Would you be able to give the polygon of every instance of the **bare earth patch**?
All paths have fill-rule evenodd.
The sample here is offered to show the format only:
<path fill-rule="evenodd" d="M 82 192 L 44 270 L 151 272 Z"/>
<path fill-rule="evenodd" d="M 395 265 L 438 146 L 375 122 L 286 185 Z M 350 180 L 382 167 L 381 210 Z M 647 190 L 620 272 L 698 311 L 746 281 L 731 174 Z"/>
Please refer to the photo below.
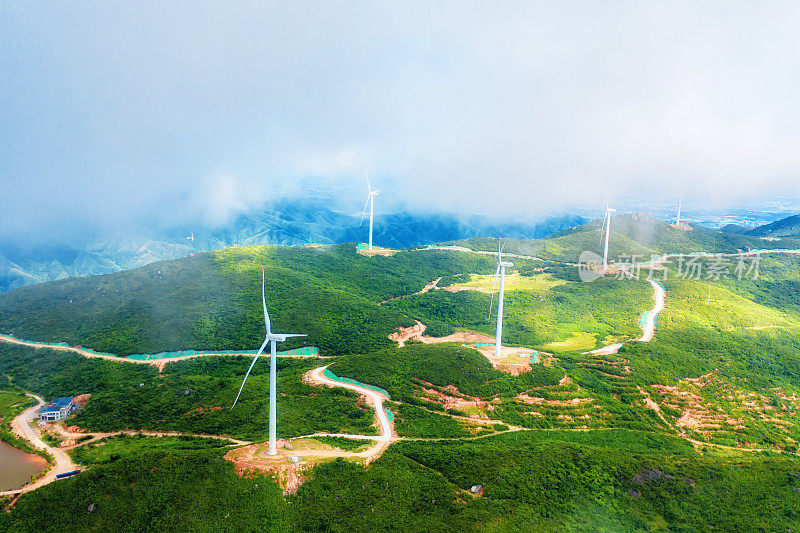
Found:
<path fill-rule="evenodd" d="M 494 351 L 495 338 L 484 334 L 468 331 L 460 331 L 444 337 L 431 337 L 424 335 L 427 326 L 417 320 L 415 326 L 405 327 L 398 327 L 396 331 L 389 335 L 390 339 L 398 343 L 399 347 L 403 347 L 407 341 L 412 340 L 426 344 L 453 342 L 465 344 L 485 344 L 489 345 L 474 348 L 488 359 L 494 368 L 513 375 L 518 375 L 531 369 L 530 362 L 531 355 L 534 350 L 522 347 L 512 347 L 502 346 L 500 358 L 495 356 Z M 540 358 L 551 354 L 539 352 Z M 543 364 L 547 365 L 548 361 L 543 358 Z"/>
<path fill-rule="evenodd" d="M 233 449 L 225 455 L 225 459 L 233 463 L 238 475 L 245 476 L 255 473 L 264 473 L 272 476 L 279 483 L 285 495 L 295 493 L 307 478 L 307 471 L 317 465 L 338 458 L 348 459 L 365 465 L 381 455 L 392 442 L 378 442 L 361 451 L 348 451 L 340 449 L 312 438 L 304 437 L 290 440 L 280 439 L 277 444 L 278 454 L 273 456 L 267 454 L 268 442 L 258 443 Z"/>
<path fill-rule="evenodd" d="M 395 254 L 399 251 L 394 249 L 381 248 L 373 246 L 372 250 L 365 248 L 357 251 L 358 254 L 369 257 L 376 256 L 381 256 L 388 257 Z"/>

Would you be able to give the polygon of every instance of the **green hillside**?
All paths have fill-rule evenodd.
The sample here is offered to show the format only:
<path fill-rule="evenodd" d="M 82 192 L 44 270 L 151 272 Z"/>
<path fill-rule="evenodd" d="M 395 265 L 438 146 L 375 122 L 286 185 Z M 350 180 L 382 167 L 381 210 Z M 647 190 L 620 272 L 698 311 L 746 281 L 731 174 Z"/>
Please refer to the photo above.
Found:
<path fill-rule="evenodd" d="M 704 252 L 729 253 L 751 249 L 800 248 L 800 241 L 794 239 L 766 240 L 758 236 L 740 235 L 712 230 L 696 224 L 690 230 L 680 229 L 645 214 L 635 213 L 615 216 L 612 220 L 609 259 L 615 259 L 622 256 L 638 255 L 640 259 L 649 259 L 651 254 Z M 550 260 L 576 262 L 581 252 L 587 250 L 602 254 L 603 248 L 600 219 L 538 240 L 505 239 L 505 252 L 538 257 Z M 476 250 L 497 251 L 497 240 L 488 238 L 473 238 L 443 244 L 467 247 Z"/>
<path fill-rule="evenodd" d="M 392 345 L 386 336 L 398 326 L 413 324 L 396 310 L 378 305 L 385 299 L 414 292 L 438 276 L 468 272 L 493 273 L 493 259 L 485 256 L 442 251 L 402 252 L 390 257 L 369 258 L 356 254 L 352 245 L 324 247 L 238 247 L 150 265 L 137 269 L 108 275 L 69 279 L 20 288 L 0 295 L 0 331 L 28 340 L 59 341 L 121 355 L 190 349 L 255 349 L 262 343 L 264 329 L 260 298 L 261 266 L 266 268 L 266 298 L 275 330 L 308 334 L 308 339 L 288 341 L 283 347 L 287 349 L 306 344 L 318 346 L 322 354 L 362 352 Z"/>
<path fill-rule="evenodd" d="M 498 369 L 470 342 L 397 345 L 387 337 L 398 327 L 422 322 L 434 338 L 462 331 L 494 334 L 488 311 L 495 259 L 492 255 L 440 250 L 408 250 L 386 257 L 357 255 L 353 246 L 232 248 L 111 275 L 58 281 L 0 294 L 0 331 L 33 340 L 64 341 L 122 355 L 180 349 L 254 349 L 264 337 L 260 301 L 261 265 L 267 272 L 266 294 L 274 331 L 310 333 L 308 338 L 281 347 L 316 345 L 327 358 L 278 360 L 278 425 L 280 438 L 328 431 L 376 435 L 374 411 L 355 391 L 312 386 L 302 377 L 325 364 L 337 375 L 385 389 L 399 440 L 368 466 L 338 459 L 315 467 L 297 493 L 283 497 L 274 479 L 257 474 L 238 476 L 222 442 L 185 437 L 116 437 L 73 451 L 75 459 L 92 465 L 85 474 L 24 494 L 9 513 L 0 513 L 0 530 L 143 530 L 152 529 L 312 531 L 783 531 L 800 527 L 800 458 L 800 255 L 777 254 L 760 257 L 758 278 L 690 278 L 670 264 L 664 281 L 667 297 L 652 342 L 638 342 L 640 316 L 653 306 L 653 287 L 644 280 L 606 278 L 590 283 L 579 282 L 574 267 L 562 263 L 600 236 L 594 224 L 541 241 L 508 241 L 507 251 L 548 257 L 538 260 L 516 258 L 506 286 L 505 344 L 521 346 L 525 362 L 538 349 L 536 362 L 517 375 Z M 257 364 L 235 410 L 230 408 L 250 359 L 236 356 L 173 360 L 161 370 L 153 366 L 84 358 L 74 353 L 0 343 L 0 374 L 14 386 L 49 398 L 67 394 L 91 394 L 88 404 L 69 423 L 92 431 L 155 430 L 210 434 L 263 442 L 267 428 L 268 364 Z M 614 248 L 649 252 L 729 251 L 770 242 L 697 228 L 687 232 L 656 221 L 620 216 Z M 586 350 L 628 340 L 618 353 L 598 356 Z M 443 290 L 418 291 L 441 276 Z M 491 251 L 497 239 L 470 242 Z M 478 496 L 467 492 L 475 484 L 484 488 Z"/>
<path fill-rule="evenodd" d="M 763 225 L 752 229 L 747 232 L 748 235 L 763 237 L 780 238 L 789 238 L 796 239 L 800 238 L 800 215 L 794 215 L 779 220 L 772 223 Z"/>
<path fill-rule="evenodd" d="M 25 287 L 0 295 L 0 331 L 23 339 L 50 342 L 64 342 L 120 355 L 189 349 L 210 350 L 255 349 L 263 339 L 263 321 L 260 300 L 261 265 L 266 266 L 266 297 L 273 326 L 278 331 L 307 333 L 309 337 L 287 342 L 282 348 L 310 345 L 319 347 L 322 355 L 361 353 L 393 346 L 387 336 L 399 326 L 411 326 L 415 318 L 429 326 L 428 335 L 443 336 L 464 328 L 489 334 L 494 332 L 488 318 L 490 294 L 474 290 L 461 292 L 433 291 L 419 295 L 412 295 L 434 279 L 459 275 L 493 275 L 495 258 L 486 255 L 437 250 L 401 251 L 389 257 L 366 257 L 356 254 L 352 246 L 304 247 L 236 247 L 155 264 L 135 270 L 101 276 L 71 279 Z M 506 342 L 534 347 L 585 335 L 590 349 L 607 338 L 626 338 L 637 334 L 636 318 L 652 297 L 648 284 L 605 280 L 590 284 L 575 282 L 540 282 L 552 274 L 572 280 L 576 274 L 557 265 L 538 261 L 518 260 L 514 267 L 534 283 L 508 286 Z M 543 273 L 534 271 L 534 267 L 548 269 Z"/>

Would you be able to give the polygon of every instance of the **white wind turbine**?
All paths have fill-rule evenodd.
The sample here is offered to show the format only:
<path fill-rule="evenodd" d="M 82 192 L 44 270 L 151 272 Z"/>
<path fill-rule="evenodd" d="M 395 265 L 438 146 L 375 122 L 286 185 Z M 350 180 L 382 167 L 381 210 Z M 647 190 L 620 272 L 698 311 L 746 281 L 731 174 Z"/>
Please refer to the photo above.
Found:
<path fill-rule="evenodd" d="M 490 302 L 489 317 L 491 320 L 491 312 L 493 304 L 494 293 L 498 277 L 500 278 L 500 288 L 498 294 L 497 324 L 496 329 L 495 356 L 500 358 L 501 351 L 503 319 L 504 301 L 504 292 L 505 270 L 507 268 L 513 267 L 513 263 L 502 261 L 502 252 L 503 247 L 498 239 L 498 263 L 493 285 L 492 296 Z"/>
<path fill-rule="evenodd" d="M 191 241 L 192 243 L 195 239 L 193 233 L 193 231 L 192 231 L 190 236 L 186 237 L 186 239 Z"/>
<path fill-rule="evenodd" d="M 616 209 L 609 208 L 607 204 L 607 206 L 601 230 L 601 234 L 604 230 L 605 233 L 604 242 L 603 267 L 605 271 L 607 269 L 608 261 L 608 253 L 610 233 L 611 215 Z"/>
<path fill-rule="evenodd" d="M 304 334 L 276 334 L 271 332 L 271 325 L 266 305 L 264 289 L 265 279 L 264 269 L 262 266 L 262 302 L 266 332 L 266 338 L 255 356 L 247 372 L 231 409 L 236 405 L 245 383 L 249 375 L 257 360 L 264 350 L 268 342 L 271 343 L 270 368 L 270 387 L 269 410 L 269 448 L 267 453 L 270 455 L 277 455 L 276 434 L 276 348 L 277 342 L 282 342 L 291 337 L 298 337 L 307 336 Z"/>
<path fill-rule="evenodd" d="M 676 226 L 680 225 L 681 216 L 682 198 L 682 193 L 679 198 L 679 202 L 676 219 Z"/>
<path fill-rule="evenodd" d="M 372 250 L 374 203 L 374 197 L 377 196 L 380 191 L 371 189 L 371 185 L 369 180 L 367 171 L 365 168 L 365 173 L 369 191 L 368 196 L 362 211 L 361 224 L 366 216 L 366 208 L 369 203 L 369 230 L 368 249 Z"/>

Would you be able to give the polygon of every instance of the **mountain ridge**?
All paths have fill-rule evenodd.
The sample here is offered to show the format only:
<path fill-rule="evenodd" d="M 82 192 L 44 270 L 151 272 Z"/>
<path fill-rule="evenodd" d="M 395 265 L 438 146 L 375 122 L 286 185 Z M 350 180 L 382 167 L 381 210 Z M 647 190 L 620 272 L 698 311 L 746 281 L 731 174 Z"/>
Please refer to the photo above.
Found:
<path fill-rule="evenodd" d="M 158 232 L 148 234 L 90 239 L 70 245 L 65 244 L 30 246 L 26 244 L 0 243 L 0 293 L 22 286 L 67 278 L 109 273 L 144 266 L 157 261 L 176 259 L 192 254 L 242 245 L 279 245 L 334 244 L 365 241 L 367 228 L 358 217 L 338 211 L 333 203 L 325 199 L 297 200 L 284 199 L 251 212 L 240 214 L 228 223 L 217 227 L 183 224 Z M 576 215 L 554 216 L 524 223 L 508 223 L 474 215 L 465 216 L 453 213 L 421 214 L 402 211 L 375 217 L 374 240 L 377 245 L 394 248 L 403 248 L 480 235 L 505 235 L 526 238 L 539 238 L 586 221 L 584 217 Z"/>

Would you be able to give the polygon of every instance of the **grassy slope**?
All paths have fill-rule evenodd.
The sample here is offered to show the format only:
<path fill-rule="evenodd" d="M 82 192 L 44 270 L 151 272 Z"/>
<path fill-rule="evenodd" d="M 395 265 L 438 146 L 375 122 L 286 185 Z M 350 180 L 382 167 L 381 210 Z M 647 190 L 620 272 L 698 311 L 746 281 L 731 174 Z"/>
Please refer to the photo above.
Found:
<path fill-rule="evenodd" d="M 740 531 L 797 529 L 800 507 L 794 493 L 800 481 L 789 473 L 800 470 L 798 459 L 784 456 L 752 457 L 697 453 L 681 439 L 623 431 L 593 432 L 538 432 L 491 437 L 477 441 L 445 443 L 403 442 L 366 468 L 340 461 L 321 465 L 298 493 L 283 500 L 273 480 L 263 477 L 238 478 L 215 443 L 139 440 L 134 446 L 118 447 L 115 454 L 96 455 L 97 465 L 81 475 L 22 496 L 11 514 L 0 514 L 0 527 L 14 531 L 84 531 L 90 529 L 192 531 L 236 530 L 299 531 L 644 531 L 654 529 Z M 463 492 L 474 484 L 481 484 L 485 492 L 477 499 Z"/>
<path fill-rule="evenodd" d="M 11 431 L 11 423 L 14 418 L 25 409 L 37 403 L 33 399 L 25 395 L 23 391 L 9 384 L 4 388 L 0 389 L 0 440 L 4 441 L 20 449 L 30 452 L 37 452 L 26 440 L 20 438 Z"/>
<path fill-rule="evenodd" d="M 614 259 L 623 255 L 635 254 L 648 259 L 652 253 L 688 253 L 697 251 L 720 252 L 734 252 L 745 249 L 800 248 L 800 241 L 792 239 L 783 239 L 779 241 L 768 241 L 756 237 L 723 233 L 696 225 L 692 231 L 679 230 L 666 223 L 641 214 L 618 215 L 613 219 L 609 257 Z M 600 221 L 592 222 L 539 240 L 504 239 L 506 252 L 539 257 L 546 259 L 575 262 L 582 251 L 587 250 L 602 253 Z M 480 250 L 493 251 L 497 249 L 497 239 L 474 238 L 445 243 Z"/>
<path fill-rule="evenodd" d="M 554 342 L 562 342 L 577 334 L 586 334 L 589 339 L 587 348 L 593 348 L 610 336 L 616 338 L 631 338 L 639 335 L 638 319 L 641 312 L 652 305 L 652 288 L 647 283 L 607 279 L 590 283 L 573 282 L 560 284 L 539 283 L 507 289 L 505 301 L 504 342 L 510 345 L 541 346 Z M 481 292 L 465 291 L 454 293 L 443 291 L 434 291 L 386 303 L 388 308 L 401 310 L 404 314 L 421 321 L 432 328 L 431 336 L 447 335 L 457 328 L 482 332 L 490 335 L 494 334 L 494 321 L 488 318 L 490 296 Z M 551 274 L 537 274 L 533 277 L 549 277 Z"/>
<path fill-rule="evenodd" d="M 355 253 L 351 245 L 320 248 L 266 247 L 238 247 L 150 265 L 142 268 L 108 275 L 64 280 L 26 287 L 0 295 L 0 331 L 31 340 L 62 341 L 122 355 L 184 349 L 252 349 L 260 345 L 264 333 L 260 301 L 260 266 L 266 266 L 267 280 L 266 297 L 275 329 L 310 334 L 307 339 L 286 342 L 286 348 L 307 344 L 319 346 L 323 353 L 353 353 L 392 345 L 386 337 L 395 327 L 409 322 L 396 311 L 377 305 L 386 298 L 415 292 L 440 275 L 467 272 L 490 273 L 492 258 L 453 252 L 401 252 L 392 257 L 367 258 Z"/>
<path fill-rule="evenodd" d="M 52 350 L 0 345 L 0 374 L 10 376 L 15 384 L 49 398 L 69 394 L 92 393 L 91 401 L 70 422 L 94 431 L 112 431 L 124 429 L 156 429 L 227 435 L 249 439 L 262 440 L 266 438 L 269 364 L 264 358 L 254 368 L 236 408 L 230 409 L 251 358 L 225 357 L 187 360 L 168 364 L 161 375 L 154 367 L 87 359 L 77 355 Z M 313 388 L 302 381 L 302 374 L 321 363 L 313 359 L 281 359 L 278 363 L 278 386 L 281 396 L 278 422 L 282 437 L 302 435 L 320 431 L 349 431 L 357 433 L 374 433 L 372 410 L 358 400 L 358 394 L 342 389 Z"/>

